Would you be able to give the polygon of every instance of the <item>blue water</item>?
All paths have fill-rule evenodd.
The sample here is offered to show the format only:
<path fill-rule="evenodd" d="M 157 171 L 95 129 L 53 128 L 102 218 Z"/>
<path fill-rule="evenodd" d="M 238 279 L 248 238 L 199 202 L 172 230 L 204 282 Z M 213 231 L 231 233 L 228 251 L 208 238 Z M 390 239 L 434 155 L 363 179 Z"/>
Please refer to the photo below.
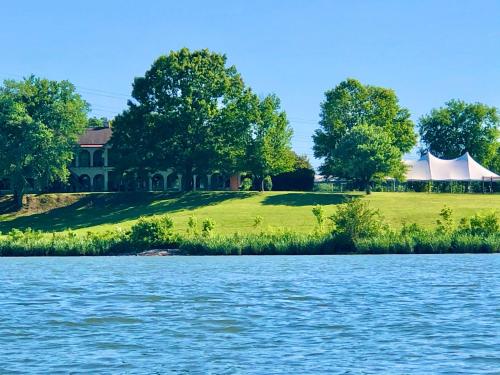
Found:
<path fill-rule="evenodd" d="M 500 374 L 500 256 L 495 255 L 395 256 L 157 257 L 33 258 L 0 258 L 0 374 L 25 373 L 209 374 Z"/>

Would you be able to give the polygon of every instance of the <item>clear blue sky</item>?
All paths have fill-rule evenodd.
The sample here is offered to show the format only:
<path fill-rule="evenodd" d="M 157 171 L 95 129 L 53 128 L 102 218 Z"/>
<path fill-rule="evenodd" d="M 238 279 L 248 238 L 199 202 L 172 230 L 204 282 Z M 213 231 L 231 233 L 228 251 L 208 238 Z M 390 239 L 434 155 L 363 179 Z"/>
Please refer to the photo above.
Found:
<path fill-rule="evenodd" d="M 246 81 L 258 94 L 277 93 L 295 131 L 293 145 L 297 152 L 312 155 L 310 137 L 317 124 L 323 92 L 348 77 L 355 77 L 364 83 L 394 88 L 402 104 L 410 109 L 414 119 L 454 97 L 500 107 L 500 1 L 416 1 L 319 1 L 315 0 L 219 1 L 87 1 L 11 1 L 2 3 L 0 27 L 0 78 L 19 78 L 32 73 L 52 79 L 67 79 L 73 82 L 93 108 L 93 115 L 111 117 L 123 109 L 134 77 L 144 73 L 157 56 L 185 46 L 192 49 L 206 48 L 227 54 L 229 62 L 235 65 Z"/>

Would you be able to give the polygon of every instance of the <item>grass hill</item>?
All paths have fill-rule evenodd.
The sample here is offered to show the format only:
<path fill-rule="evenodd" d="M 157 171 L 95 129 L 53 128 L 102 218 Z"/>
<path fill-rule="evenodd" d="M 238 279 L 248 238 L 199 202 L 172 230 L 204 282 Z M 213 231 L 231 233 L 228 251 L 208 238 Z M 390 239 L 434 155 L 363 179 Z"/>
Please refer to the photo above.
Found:
<path fill-rule="evenodd" d="M 187 194 L 169 193 L 87 193 L 28 195 L 25 207 L 19 212 L 11 212 L 9 197 L 0 197 L 0 231 L 4 233 L 13 228 L 31 228 L 49 232 L 72 229 L 78 232 L 101 231 L 118 226 L 124 229 L 128 228 L 141 216 L 168 213 L 173 217 L 177 230 L 186 230 L 188 218 L 193 213 L 200 221 L 208 216 L 216 221 L 216 233 L 250 232 L 255 230 L 253 226 L 254 218 L 259 215 L 263 217 L 263 228 L 272 227 L 289 228 L 299 232 L 307 232 L 314 228 L 315 220 L 311 212 L 312 207 L 317 204 L 323 205 L 328 214 L 334 213 L 335 207 L 352 195 L 369 201 L 372 207 L 379 208 L 389 223 L 399 227 L 403 221 L 414 222 L 427 227 L 433 226 L 440 210 L 445 204 L 453 208 L 457 219 L 485 210 L 500 210 L 500 195 L 403 193 L 375 193 L 371 195 L 300 192 L 196 192 Z"/>

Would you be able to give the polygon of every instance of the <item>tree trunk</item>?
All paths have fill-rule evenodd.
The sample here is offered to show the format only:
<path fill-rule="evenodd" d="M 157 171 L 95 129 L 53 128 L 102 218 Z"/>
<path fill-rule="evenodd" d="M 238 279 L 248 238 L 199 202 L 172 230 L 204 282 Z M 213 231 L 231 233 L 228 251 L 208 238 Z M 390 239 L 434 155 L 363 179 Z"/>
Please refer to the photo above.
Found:
<path fill-rule="evenodd" d="M 24 189 L 20 188 L 22 189 L 14 189 L 13 199 L 14 199 L 15 208 L 18 210 L 19 210 L 23 207 L 23 203 Z"/>
<path fill-rule="evenodd" d="M 370 195 L 371 193 L 371 186 L 370 181 L 367 181 L 365 184 L 365 190 L 367 195 Z"/>
<path fill-rule="evenodd" d="M 185 192 L 194 190 L 193 189 L 193 176 L 192 167 L 186 167 L 184 173 L 182 176 L 182 190 Z"/>
<path fill-rule="evenodd" d="M 260 189 L 261 192 L 264 192 L 264 178 L 261 178 Z"/>
<path fill-rule="evenodd" d="M 16 210 L 20 210 L 22 208 L 23 204 L 23 199 L 25 191 L 26 181 L 23 176 L 15 176 L 12 180 L 13 199 L 14 201 L 15 208 Z"/>

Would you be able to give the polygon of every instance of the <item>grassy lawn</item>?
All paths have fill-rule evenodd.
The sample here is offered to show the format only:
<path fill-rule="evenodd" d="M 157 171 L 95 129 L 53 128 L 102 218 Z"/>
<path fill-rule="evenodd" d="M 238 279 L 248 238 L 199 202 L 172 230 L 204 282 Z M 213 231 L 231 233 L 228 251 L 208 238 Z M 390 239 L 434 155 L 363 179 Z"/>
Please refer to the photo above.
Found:
<path fill-rule="evenodd" d="M 314 228 L 315 221 L 310 209 L 317 204 L 324 205 L 328 214 L 332 213 L 337 205 L 344 202 L 348 194 L 313 193 L 307 192 L 198 192 L 189 194 L 121 193 L 56 194 L 29 196 L 27 207 L 18 213 L 9 213 L 9 202 L 6 197 L 0 198 L 0 231 L 4 233 L 13 228 L 32 228 L 50 232 L 71 229 L 79 232 L 107 230 L 117 226 L 128 229 L 141 215 L 150 215 L 167 213 L 173 216 L 177 230 L 186 230 L 189 215 L 195 214 L 201 223 L 202 218 L 211 217 L 216 221 L 216 233 L 227 233 L 254 231 L 253 224 L 254 218 L 258 215 L 263 217 L 263 227 L 287 228 L 306 233 Z M 413 222 L 429 227 L 434 225 L 439 211 L 445 204 L 453 208 L 457 219 L 480 211 L 491 210 L 500 210 L 500 195 L 464 194 L 390 193 L 374 193 L 369 196 L 355 195 L 369 201 L 372 207 L 379 208 L 390 224 L 400 226 L 402 221 Z"/>

